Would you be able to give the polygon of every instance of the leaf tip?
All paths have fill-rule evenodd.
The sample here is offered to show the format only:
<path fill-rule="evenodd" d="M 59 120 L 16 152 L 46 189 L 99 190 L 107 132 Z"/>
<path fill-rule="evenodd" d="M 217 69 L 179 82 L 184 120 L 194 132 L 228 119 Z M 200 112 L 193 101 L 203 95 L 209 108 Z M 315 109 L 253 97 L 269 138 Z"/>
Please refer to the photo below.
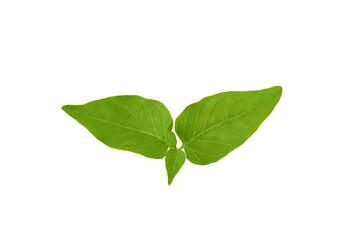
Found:
<path fill-rule="evenodd" d="M 63 105 L 61 108 L 62 110 L 66 112 L 66 110 L 67 110 L 69 105 Z"/>
<path fill-rule="evenodd" d="M 74 106 L 76 105 L 65 105 L 61 107 L 62 110 L 68 114 L 71 114 L 69 112 L 74 109 Z"/>
<path fill-rule="evenodd" d="M 282 87 L 280 86 L 275 86 L 271 88 L 270 88 L 274 97 L 278 100 L 276 101 L 279 101 L 282 95 Z"/>
<path fill-rule="evenodd" d="M 280 86 L 274 86 L 273 89 L 278 93 L 281 95 L 282 91 L 282 87 Z"/>
<path fill-rule="evenodd" d="M 172 175 L 169 171 L 168 173 L 168 185 L 170 186 L 173 181 L 175 177 L 175 175 Z"/>
<path fill-rule="evenodd" d="M 173 180 L 174 179 L 170 179 L 169 177 L 168 182 L 169 187 L 170 186 Z"/>

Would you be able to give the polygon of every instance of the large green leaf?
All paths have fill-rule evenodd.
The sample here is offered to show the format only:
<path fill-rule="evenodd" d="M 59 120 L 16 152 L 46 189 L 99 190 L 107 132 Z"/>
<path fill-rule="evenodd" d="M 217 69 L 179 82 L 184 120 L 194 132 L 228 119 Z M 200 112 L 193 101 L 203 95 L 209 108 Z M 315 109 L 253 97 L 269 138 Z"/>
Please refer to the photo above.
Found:
<path fill-rule="evenodd" d="M 204 98 L 198 102 L 190 105 L 184 110 L 176 120 L 175 125 L 176 133 L 183 143 L 187 158 L 193 163 L 203 165 L 215 162 L 223 157 L 242 144 L 253 134 L 272 111 L 280 99 L 282 91 L 282 87 L 276 86 L 271 88 L 255 91 L 234 91 L 221 93 Z"/>
<path fill-rule="evenodd" d="M 175 147 L 176 143 L 176 139 L 175 135 L 171 130 L 173 126 L 173 121 L 168 110 L 161 102 L 144 98 L 139 96 L 129 95 L 111 97 L 93 101 L 82 105 L 66 105 L 61 108 L 85 127 L 99 140 L 108 146 L 117 149 L 134 152 L 150 158 L 160 159 L 164 157 L 169 147 Z"/>
<path fill-rule="evenodd" d="M 185 155 L 183 151 L 178 149 L 170 149 L 167 153 L 165 158 L 165 162 L 168 178 L 168 184 L 170 185 L 172 182 L 174 178 L 179 171 L 183 165 L 185 161 Z"/>

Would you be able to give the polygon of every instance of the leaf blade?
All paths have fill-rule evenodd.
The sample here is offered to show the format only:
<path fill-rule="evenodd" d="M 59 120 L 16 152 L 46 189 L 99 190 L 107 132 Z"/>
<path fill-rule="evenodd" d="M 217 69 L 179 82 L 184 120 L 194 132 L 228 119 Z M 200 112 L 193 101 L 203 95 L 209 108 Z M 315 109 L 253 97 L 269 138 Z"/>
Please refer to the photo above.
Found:
<path fill-rule="evenodd" d="M 182 142 L 188 159 L 195 164 L 204 165 L 218 161 L 236 148 L 243 144 L 258 128 L 260 125 L 270 114 L 280 99 L 282 92 L 282 87 L 276 86 L 271 88 L 255 91 L 239 91 L 225 92 L 217 94 L 204 98 L 198 102 L 190 105 L 180 114 L 175 123 L 175 130 Z"/>
<path fill-rule="evenodd" d="M 182 150 L 178 149 L 169 149 L 169 150 L 166 155 L 165 159 L 165 163 L 168 177 L 168 185 L 172 185 L 171 184 L 176 175 L 179 171 L 185 162 L 185 154 Z"/>
<path fill-rule="evenodd" d="M 99 140 L 108 146 L 116 149 L 134 152 L 150 158 L 160 159 L 164 157 L 169 147 L 176 145 L 176 139 L 174 134 L 171 130 L 173 126 L 173 121 L 169 112 L 161 102 L 134 95 L 125 95 L 121 96 L 116 96 L 97 100 L 81 105 L 66 105 L 62 107 L 65 112 L 76 120 L 86 128 Z"/>

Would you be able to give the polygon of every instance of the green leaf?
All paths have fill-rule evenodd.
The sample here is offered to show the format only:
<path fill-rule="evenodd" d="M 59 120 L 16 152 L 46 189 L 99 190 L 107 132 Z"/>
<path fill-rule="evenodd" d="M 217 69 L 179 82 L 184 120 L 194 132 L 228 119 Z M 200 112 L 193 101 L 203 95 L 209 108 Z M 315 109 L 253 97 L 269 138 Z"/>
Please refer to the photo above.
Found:
<path fill-rule="evenodd" d="M 139 96 L 131 95 L 111 97 L 93 101 L 82 105 L 66 105 L 61 108 L 85 127 L 99 140 L 108 146 L 117 149 L 129 151 L 151 158 L 160 159 L 164 157 L 169 147 L 175 147 L 176 143 L 176 139 L 175 135 L 171 130 L 173 126 L 173 121 L 169 112 L 165 106 L 159 101 L 147 99 Z"/>
<path fill-rule="evenodd" d="M 168 184 L 170 185 L 172 182 L 174 178 L 179 171 L 183 165 L 185 161 L 185 154 L 182 150 L 178 149 L 170 149 L 167 153 L 165 159 L 166 168 L 168 177 Z"/>
<path fill-rule="evenodd" d="M 216 162 L 241 145 L 257 130 L 260 125 L 270 114 L 280 99 L 282 92 L 282 87 L 276 86 L 271 88 L 255 91 L 237 91 L 225 92 L 217 94 L 204 98 L 198 102 L 190 105 L 184 110 L 176 120 L 175 125 L 176 133 L 183 143 L 183 147 L 185 150 L 187 159 L 195 164 L 204 165 Z"/>

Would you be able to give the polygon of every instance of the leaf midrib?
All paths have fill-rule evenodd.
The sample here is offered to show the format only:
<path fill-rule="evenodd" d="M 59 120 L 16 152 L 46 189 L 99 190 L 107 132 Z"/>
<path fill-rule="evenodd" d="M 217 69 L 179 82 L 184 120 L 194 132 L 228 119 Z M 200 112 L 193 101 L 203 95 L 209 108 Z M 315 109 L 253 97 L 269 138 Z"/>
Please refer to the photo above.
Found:
<path fill-rule="evenodd" d="M 246 114 L 259 106 L 273 97 L 275 96 L 273 95 L 272 95 L 268 98 L 265 99 L 267 100 L 262 101 L 259 103 L 253 106 L 253 107 L 237 116 L 230 118 L 229 118 L 218 123 L 214 125 L 199 133 L 191 138 L 185 143 L 184 143 L 183 147 L 186 147 L 188 143 L 189 143 L 194 140 L 198 137 L 204 134 L 210 130 L 217 127 L 222 124 L 224 123 L 232 120 L 242 116 Z"/>
<path fill-rule="evenodd" d="M 96 120 L 104 122 L 115 125 L 119 127 L 120 127 L 135 131 L 151 136 L 158 139 L 162 141 L 166 144 L 168 143 L 163 139 L 157 136 L 147 132 L 143 131 L 142 130 L 127 126 L 125 126 L 103 119 L 90 115 L 86 113 L 80 112 L 82 111 L 72 110 L 73 111 L 74 111 L 87 116 Z"/>

